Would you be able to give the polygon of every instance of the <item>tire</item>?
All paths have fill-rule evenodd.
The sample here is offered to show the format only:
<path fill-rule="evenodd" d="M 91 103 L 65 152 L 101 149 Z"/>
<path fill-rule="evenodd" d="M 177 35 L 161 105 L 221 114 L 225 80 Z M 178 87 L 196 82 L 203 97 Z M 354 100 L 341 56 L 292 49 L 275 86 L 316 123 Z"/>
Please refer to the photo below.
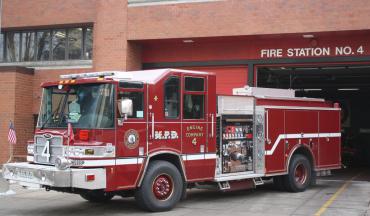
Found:
<path fill-rule="evenodd" d="M 277 190 L 284 191 L 286 190 L 284 183 L 284 176 L 276 176 L 272 178 L 274 179 L 273 180 L 274 186 Z"/>
<path fill-rule="evenodd" d="M 114 195 L 101 190 L 90 190 L 92 191 L 87 191 L 80 193 L 80 196 L 84 199 L 90 202 L 99 203 L 103 202 L 107 202 L 111 200 L 114 196 Z"/>
<path fill-rule="evenodd" d="M 296 154 L 298 155 L 293 155 L 293 156 L 289 165 L 288 175 L 284 176 L 284 184 L 287 191 L 292 192 L 301 192 L 306 190 L 309 186 L 312 181 L 312 168 L 310 163 L 308 159 L 304 156 L 300 154 Z"/>
<path fill-rule="evenodd" d="M 165 211 L 171 210 L 180 200 L 183 194 L 183 190 L 184 184 L 182 177 L 178 169 L 172 164 L 166 161 L 154 161 L 149 164 L 147 171 L 141 184 L 141 187 L 136 190 L 135 197 L 138 206 L 145 210 L 154 212 Z"/>

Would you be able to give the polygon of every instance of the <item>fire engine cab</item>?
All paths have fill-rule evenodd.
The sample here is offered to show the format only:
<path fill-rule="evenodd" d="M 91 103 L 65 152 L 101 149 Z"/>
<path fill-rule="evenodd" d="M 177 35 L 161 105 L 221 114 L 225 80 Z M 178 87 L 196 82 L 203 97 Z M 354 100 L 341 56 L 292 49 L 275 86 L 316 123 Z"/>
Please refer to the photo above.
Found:
<path fill-rule="evenodd" d="M 293 192 L 304 191 L 315 179 L 317 174 L 327 174 L 333 169 L 341 168 L 340 143 L 340 109 L 338 105 L 320 99 L 302 98 L 295 97 L 293 90 L 274 89 L 246 87 L 233 89 L 233 95 L 216 95 L 216 74 L 203 72 L 173 69 L 160 69 L 130 72 L 104 72 L 62 75 L 60 81 L 43 83 L 43 93 L 38 122 L 33 140 L 28 143 L 27 163 L 9 163 L 2 166 L 5 179 L 15 181 L 26 187 L 37 187 L 52 190 L 80 194 L 84 199 L 94 202 L 108 201 L 115 195 L 134 196 L 139 206 L 150 211 L 164 211 L 173 208 L 178 201 L 185 196 L 187 188 L 213 188 L 225 191 L 253 188 L 262 183 L 267 179 L 272 178 L 277 187 Z"/>

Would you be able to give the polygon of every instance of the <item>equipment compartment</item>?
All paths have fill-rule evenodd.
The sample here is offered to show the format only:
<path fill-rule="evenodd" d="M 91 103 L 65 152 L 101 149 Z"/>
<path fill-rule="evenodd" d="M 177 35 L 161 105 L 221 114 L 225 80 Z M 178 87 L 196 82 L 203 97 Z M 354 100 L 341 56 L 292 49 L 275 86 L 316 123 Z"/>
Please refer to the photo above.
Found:
<path fill-rule="evenodd" d="M 222 156 L 222 173 L 233 173 L 238 172 L 253 171 L 253 159 L 254 155 L 253 136 L 253 115 L 222 115 L 220 119 L 221 129 L 221 147 L 220 151 Z"/>

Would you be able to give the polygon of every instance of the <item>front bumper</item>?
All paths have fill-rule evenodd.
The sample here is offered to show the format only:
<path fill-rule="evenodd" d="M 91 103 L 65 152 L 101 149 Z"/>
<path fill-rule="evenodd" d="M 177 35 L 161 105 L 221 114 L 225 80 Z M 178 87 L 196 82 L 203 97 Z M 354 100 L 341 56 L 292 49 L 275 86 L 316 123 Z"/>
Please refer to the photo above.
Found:
<path fill-rule="evenodd" d="M 104 168 L 82 169 L 72 168 L 64 170 L 60 170 L 53 166 L 49 166 L 36 164 L 24 163 L 9 163 L 3 165 L 3 176 L 5 179 L 14 181 L 24 186 L 36 186 L 43 187 L 41 186 L 60 187 L 67 187 L 93 190 L 94 189 L 106 189 L 106 169 Z M 87 181 L 86 175 L 95 175 L 95 180 L 91 181 Z"/>

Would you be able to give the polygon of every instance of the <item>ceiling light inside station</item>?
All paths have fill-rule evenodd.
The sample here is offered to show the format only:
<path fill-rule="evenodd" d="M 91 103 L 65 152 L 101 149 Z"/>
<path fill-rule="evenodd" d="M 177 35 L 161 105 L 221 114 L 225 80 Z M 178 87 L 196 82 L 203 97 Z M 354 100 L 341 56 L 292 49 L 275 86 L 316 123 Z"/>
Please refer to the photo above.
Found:
<path fill-rule="evenodd" d="M 361 89 L 357 88 L 345 88 L 341 89 L 338 89 L 338 91 L 358 91 Z"/>
<path fill-rule="evenodd" d="M 307 39 L 315 38 L 316 37 L 312 34 L 305 34 L 301 36 L 304 38 Z"/>
<path fill-rule="evenodd" d="M 192 43 L 195 42 L 191 39 L 185 39 L 184 38 L 183 43 Z"/>

